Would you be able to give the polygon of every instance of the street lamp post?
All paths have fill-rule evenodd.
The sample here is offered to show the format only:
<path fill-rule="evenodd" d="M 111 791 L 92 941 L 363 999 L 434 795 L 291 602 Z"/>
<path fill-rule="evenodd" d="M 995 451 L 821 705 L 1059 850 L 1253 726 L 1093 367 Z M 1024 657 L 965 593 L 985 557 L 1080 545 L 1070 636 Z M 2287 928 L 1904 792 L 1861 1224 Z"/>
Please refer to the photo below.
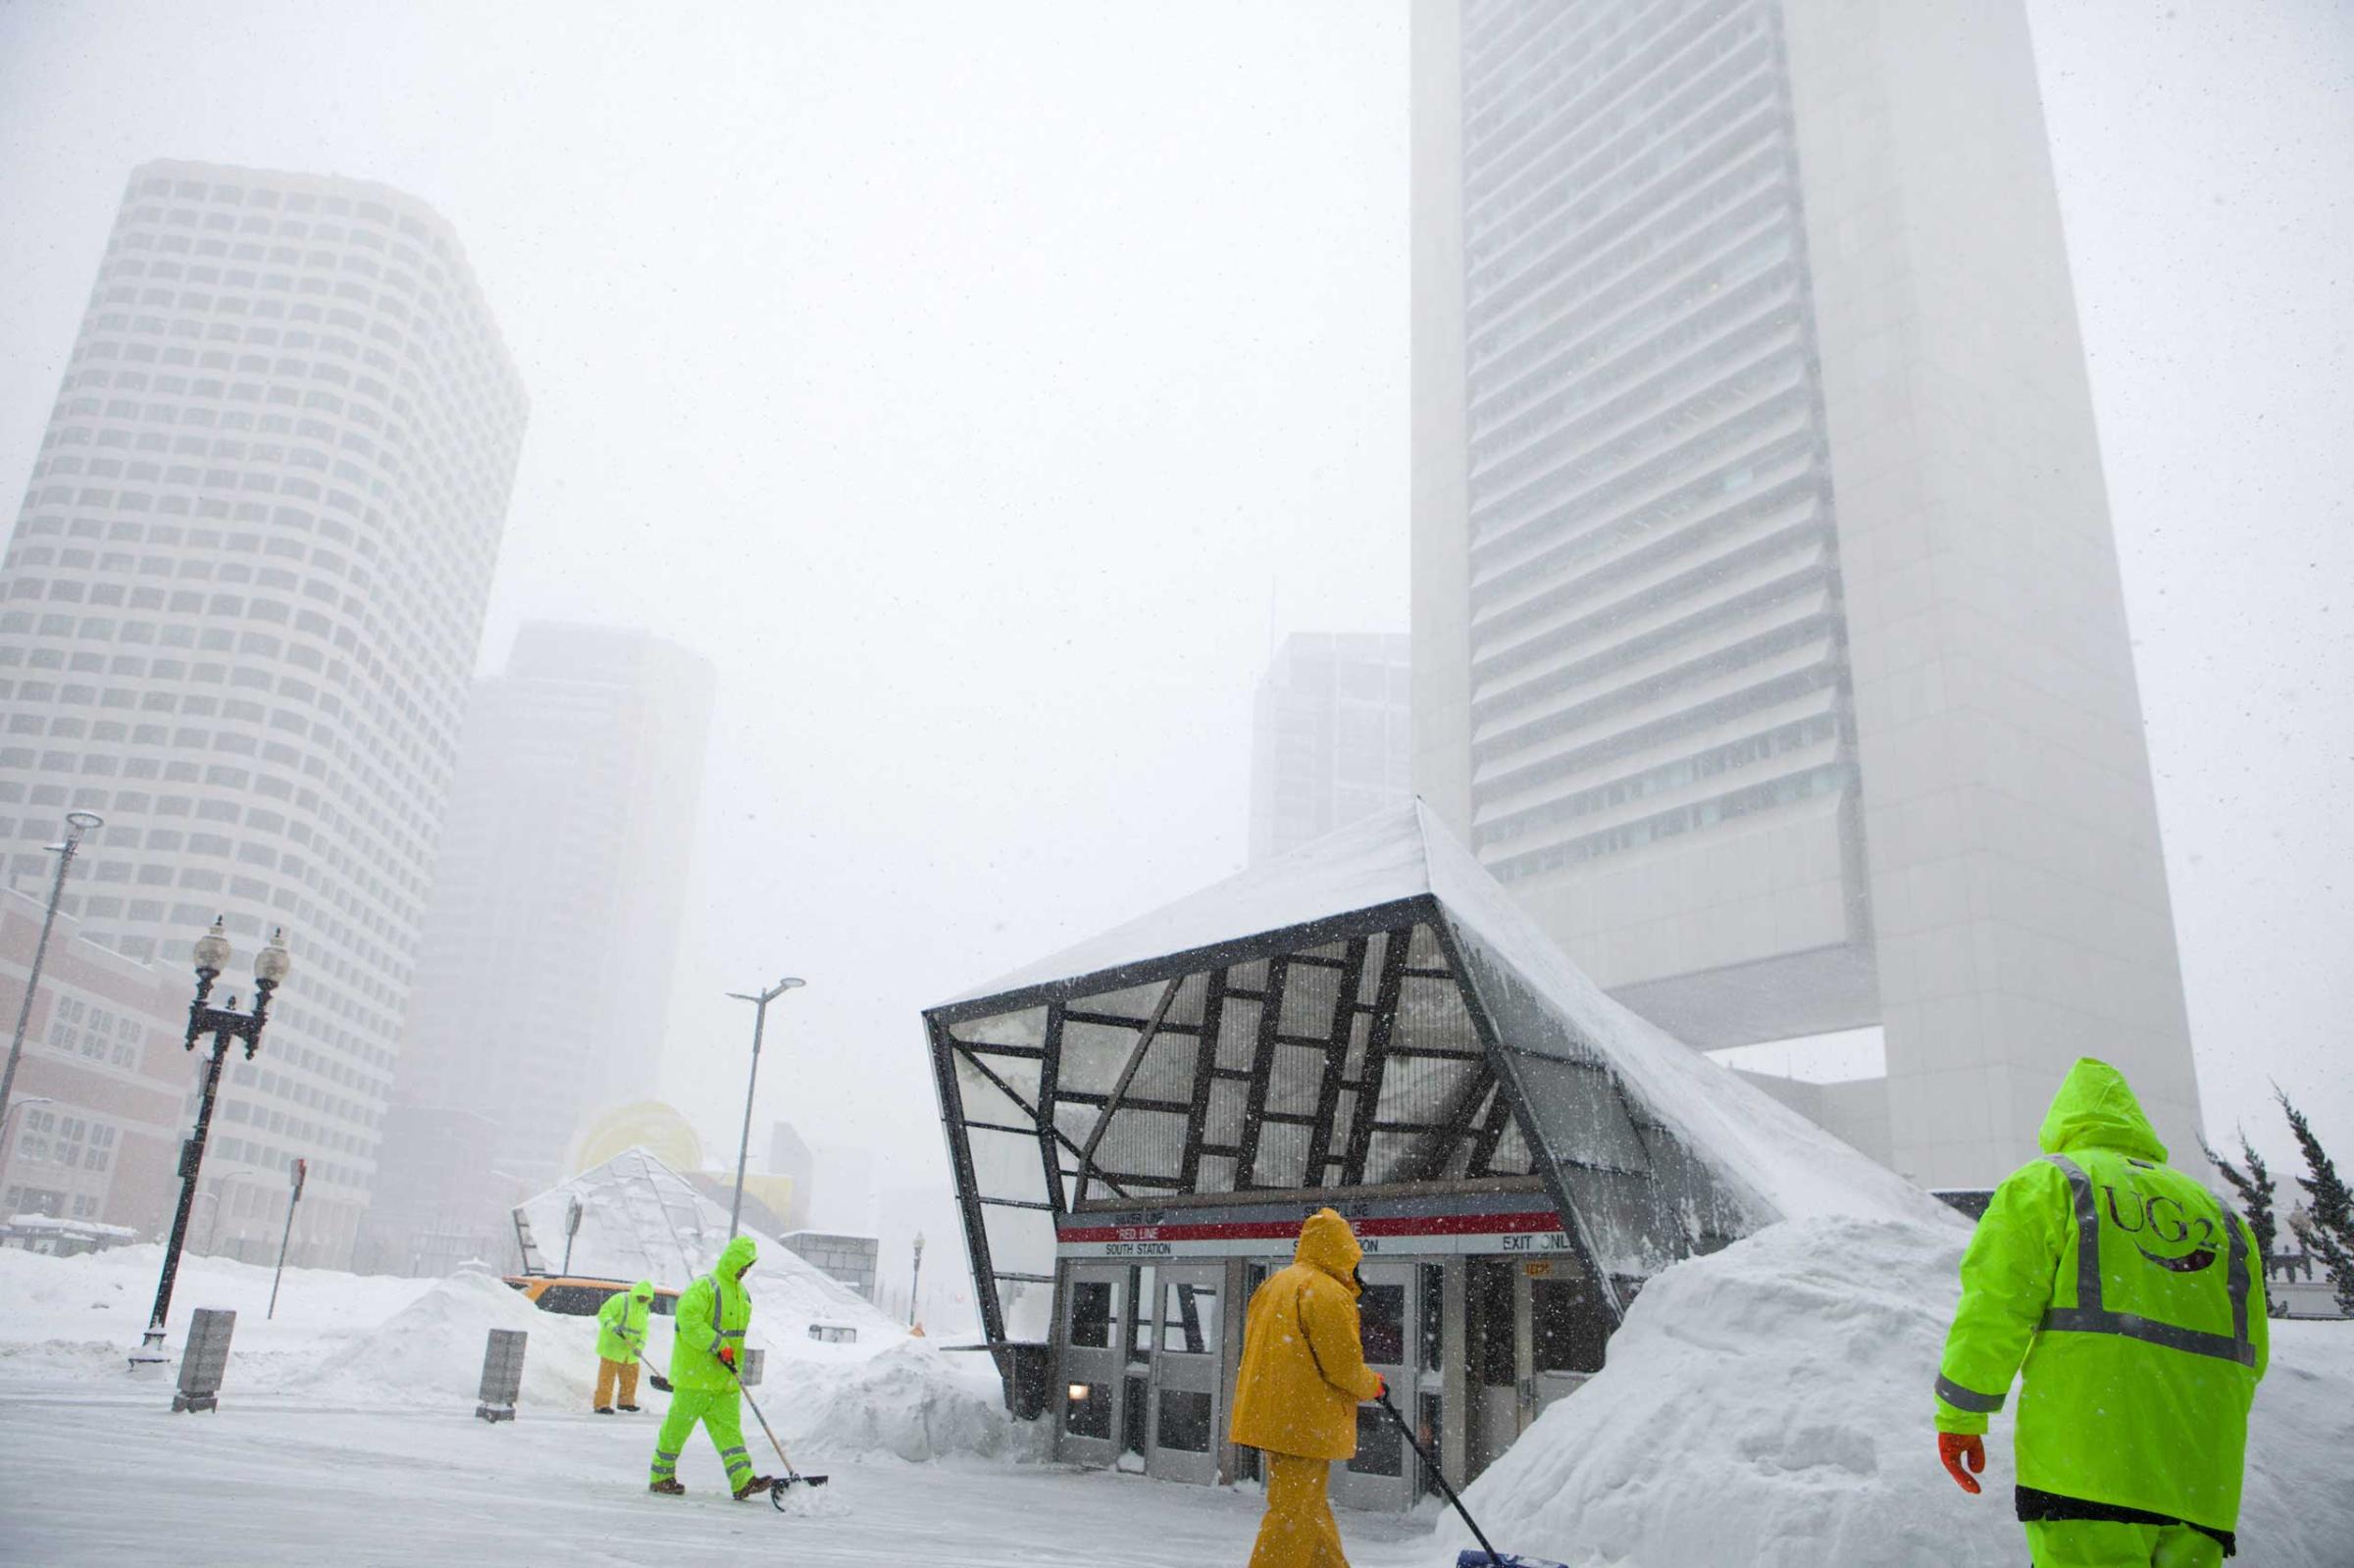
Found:
<path fill-rule="evenodd" d="M 767 1004 L 786 991 L 802 986 L 805 983 L 798 978 L 785 977 L 775 986 L 757 993 L 728 993 L 731 998 L 749 1001 L 755 1004 L 755 1024 L 745 1108 L 731 1213 L 730 1239 L 739 1233 L 758 1062 Z"/>
<path fill-rule="evenodd" d="M 161 1270 L 158 1289 L 141 1347 L 130 1357 L 133 1371 L 159 1370 L 167 1359 L 163 1352 L 165 1327 L 179 1259 L 185 1241 L 222 1070 L 232 1040 L 242 1040 L 248 1061 L 257 1053 L 273 993 L 290 970 L 290 958 L 280 927 L 255 960 L 256 1000 L 250 1013 L 237 1011 L 233 994 L 223 1008 L 209 1005 L 211 989 L 231 957 L 231 948 L 220 919 L 194 946 L 196 988 L 182 1048 L 194 1051 L 200 1035 L 211 1033 L 214 1046 L 207 1064 L 194 1133 L 182 1145 L 179 1169 L 182 1186 Z"/>
<path fill-rule="evenodd" d="M 0 1124 L 4 1126 L 14 1080 L 17 1072 L 48 944 L 70 867 L 84 834 L 103 826 L 103 819 L 93 812 L 71 811 L 66 818 L 69 831 L 62 843 L 48 846 L 59 858 L 51 891 L 29 969 L 4 1071 L 0 1069 Z"/>

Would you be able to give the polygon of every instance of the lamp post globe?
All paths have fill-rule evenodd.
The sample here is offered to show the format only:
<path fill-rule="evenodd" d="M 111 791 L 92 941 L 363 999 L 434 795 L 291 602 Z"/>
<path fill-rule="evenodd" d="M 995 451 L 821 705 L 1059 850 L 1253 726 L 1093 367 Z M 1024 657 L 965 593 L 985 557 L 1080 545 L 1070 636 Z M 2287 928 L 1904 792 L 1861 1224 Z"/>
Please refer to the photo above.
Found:
<path fill-rule="evenodd" d="M 194 968 L 200 977 L 216 978 L 225 971 L 233 954 L 232 946 L 225 932 L 225 917 L 216 919 L 208 933 L 193 944 Z"/>
<path fill-rule="evenodd" d="M 283 943 L 283 927 L 273 928 L 270 941 L 257 956 L 255 962 L 255 975 L 258 985 L 273 987 L 283 982 L 291 967 L 290 953 Z"/>

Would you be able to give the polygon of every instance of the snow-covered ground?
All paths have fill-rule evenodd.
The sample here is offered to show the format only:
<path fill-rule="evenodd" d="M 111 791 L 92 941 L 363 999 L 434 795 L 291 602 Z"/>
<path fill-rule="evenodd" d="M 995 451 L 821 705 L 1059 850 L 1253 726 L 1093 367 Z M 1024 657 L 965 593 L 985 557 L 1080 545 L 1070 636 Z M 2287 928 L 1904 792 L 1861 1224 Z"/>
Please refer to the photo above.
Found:
<path fill-rule="evenodd" d="M 699 1434 L 681 1462 L 688 1499 L 643 1492 L 656 1416 L 598 1418 L 587 1412 L 593 1323 L 539 1313 L 486 1277 L 415 1282 L 290 1270 L 276 1322 L 264 1321 L 269 1271 L 215 1259 L 189 1259 L 177 1299 L 176 1325 L 195 1306 L 232 1306 L 239 1322 L 218 1414 L 172 1416 L 167 1385 L 132 1383 L 123 1370 L 153 1290 L 155 1247 L 65 1260 L 0 1250 L 0 1563 L 115 1565 L 136 1554 L 188 1563 L 644 1563 L 746 1549 L 798 1563 L 1182 1568 L 1246 1561 L 1260 1507 L 1257 1497 L 1038 1463 L 1034 1434 L 1003 1416 L 988 1362 L 908 1340 L 877 1317 L 850 1346 L 806 1340 L 801 1292 L 780 1276 L 751 1336 L 771 1351 L 759 1400 L 803 1468 L 836 1476 L 814 1511 L 789 1516 L 725 1498 L 717 1458 Z M 1996 1419 L 1987 1496 L 1965 1498 L 1936 1465 L 1926 1391 L 1953 1298 L 1963 1227 L 1849 1218 L 1794 1221 L 1654 1280 L 1612 1344 L 1609 1369 L 1539 1422 L 1469 1495 L 1499 1546 L 1590 1568 L 1970 1568 L 2019 1562 L 2022 1545 L 2008 1505 L 2008 1418 Z M 2354 1532 L 2354 1324 L 2276 1323 L 2274 1367 L 2257 1403 L 2239 1563 L 2248 1568 L 2347 1568 Z M 1412 1518 L 1341 1515 L 1358 1568 L 1443 1568 L 1469 1536 L 1427 1509 Z M 471 1417 L 486 1329 L 520 1326 L 532 1332 L 520 1420 L 492 1427 Z M 773 1457 L 747 1415 L 746 1435 L 765 1469 Z"/>
<path fill-rule="evenodd" d="M 825 1510 L 811 1517 L 780 1516 L 765 1500 L 737 1505 L 721 1491 L 719 1464 L 699 1436 L 681 1466 L 689 1497 L 653 1497 L 643 1489 L 655 1419 L 530 1414 L 494 1428 L 463 1414 L 301 1407 L 277 1396 L 226 1397 L 218 1415 L 172 1416 L 156 1396 L 120 1390 L 46 1397 L 0 1393 L 0 1561 L 58 1568 L 156 1560 L 194 1565 L 504 1565 L 793 1564 L 799 1568 L 1189 1568 L 1245 1562 L 1260 1509 L 1254 1497 L 1057 1467 L 956 1460 L 915 1465 L 884 1460 L 833 1465 Z M 1349 1520 L 1358 1568 L 1401 1568 L 1431 1563 L 1427 1523 Z M 1382 1555 L 1381 1541 L 1419 1535 L 1420 1556 Z"/>

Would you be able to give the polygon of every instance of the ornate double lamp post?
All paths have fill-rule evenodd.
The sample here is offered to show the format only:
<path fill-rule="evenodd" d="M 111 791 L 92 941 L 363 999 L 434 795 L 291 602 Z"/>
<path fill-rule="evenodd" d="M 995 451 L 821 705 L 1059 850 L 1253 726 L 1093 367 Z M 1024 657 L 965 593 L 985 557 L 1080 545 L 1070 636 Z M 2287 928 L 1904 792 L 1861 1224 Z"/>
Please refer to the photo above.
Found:
<path fill-rule="evenodd" d="M 250 1012 L 238 1011 L 233 993 L 221 1008 L 209 1004 L 213 986 L 230 960 L 231 946 L 218 918 L 207 935 L 196 942 L 194 952 L 197 985 L 182 1048 L 195 1050 L 199 1037 L 210 1033 L 213 1040 L 193 1134 L 182 1145 L 179 1171 L 182 1186 L 162 1266 L 157 1293 L 141 1347 L 130 1357 L 133 1371 L 159 1370 L 167 1360 L 163 1348 L 167 1315 L 191 1214 L 221 1075 L 232 1041 L 242 1040 L 247 1060 L 257 1053 L 273 993 L 291 966 L 281 928 L 274 929 L 269 944 L 255 957 L 255 1000 Z"/>

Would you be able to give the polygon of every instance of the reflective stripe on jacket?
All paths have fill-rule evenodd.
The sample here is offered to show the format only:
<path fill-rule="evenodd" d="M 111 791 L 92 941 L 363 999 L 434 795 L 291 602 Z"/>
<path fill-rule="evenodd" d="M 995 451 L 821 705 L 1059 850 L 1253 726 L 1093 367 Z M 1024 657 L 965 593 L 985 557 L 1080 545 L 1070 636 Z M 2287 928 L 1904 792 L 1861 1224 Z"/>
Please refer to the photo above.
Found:
<path fill-rule="evenodd" d="M 2075 1064 L 2055 1099 L 2039 1138 L 2046 1155 L 2016 1172 L 1999 1187 L 1962 1260 L 1963 1291 L 1936 1381 L 1936 1426 L 1946 1432 L 1982 1433 L 2019 1373 L 2018 1484 L 2034 1491 L 2144 1511 L 2227 1532 L 2237 1527 L 2248 1410 L 2270 1351 L 2260 1272 L 2249 1229 L 2194 1180 L 2165 1165 L 2167 1154 L 2120 1073 L 2089 1057 Z"/>
<path fill-rule="evenodd" d="M 736 1388 L 735 1378 L 717 1356 L 723 1344 L 741 1350 L 751 1313 L 751 1301 L 740 1275 L 754 1261 L 756 1249 L 750 1236 L 740 1235 L 726 1243 L 712 1272 L 696 1279 L 680 1297 L 675 1309 L 672 1361 L 667 1373 L 673 1385 L 681 1389 L 720 1390 Z"/>
<path fill-rule="evenodd" d="M 628 1290 L 617 1292 L 600 1305 L 597 1315 L 599 1325 L 598 1353 L 604 1359 L 625 1364 L 636 1363 L 645 1346 L 653 1289 L 649 1281 L 640 1281 Z"/>

